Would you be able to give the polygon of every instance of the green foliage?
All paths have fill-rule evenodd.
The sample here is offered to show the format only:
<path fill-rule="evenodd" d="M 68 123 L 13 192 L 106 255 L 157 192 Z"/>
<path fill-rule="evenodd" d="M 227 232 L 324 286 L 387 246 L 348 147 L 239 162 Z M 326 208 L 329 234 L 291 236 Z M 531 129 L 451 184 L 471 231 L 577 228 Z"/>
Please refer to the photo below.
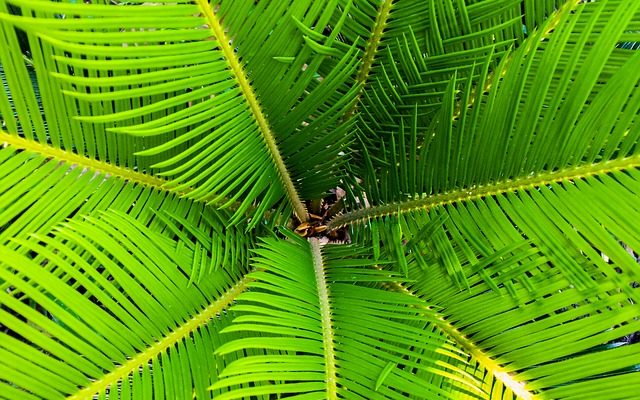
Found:
<path fill-rule="evenodd" d="M 634 399 L 639 394 L 640 178 L 640 2 L 624 0 L 329 0 L 207 0 L 159 2 L 0 0 L 0 320 L 0 399 L 294 399 Z"/>

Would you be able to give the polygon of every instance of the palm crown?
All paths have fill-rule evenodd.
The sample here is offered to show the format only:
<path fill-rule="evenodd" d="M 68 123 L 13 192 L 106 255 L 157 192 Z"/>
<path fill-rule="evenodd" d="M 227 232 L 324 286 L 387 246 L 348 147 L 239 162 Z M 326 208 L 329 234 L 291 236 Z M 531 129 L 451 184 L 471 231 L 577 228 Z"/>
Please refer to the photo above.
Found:
<path fill-rule="evenodd" d="M 211 0 L 157 2 L 0 0 L 0 62 L 4 91 L 0 98 L 0 286 L 0 399 L 284 398 L 309 399 L 633 399 L 640 393 L 640 350 L 634 336 L 640 331 L 637 254 L 640 248 L 639 164 L 640 1 L 423 0 Z"/>

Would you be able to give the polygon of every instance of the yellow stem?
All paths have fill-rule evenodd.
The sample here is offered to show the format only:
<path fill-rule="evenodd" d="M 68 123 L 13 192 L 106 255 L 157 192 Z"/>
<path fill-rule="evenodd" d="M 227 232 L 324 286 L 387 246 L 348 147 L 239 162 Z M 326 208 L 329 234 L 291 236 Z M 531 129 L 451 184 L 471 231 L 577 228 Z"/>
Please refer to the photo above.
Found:
<path fill-rule="evenodd" d="M 381 4 L 372 30 L 370 38 L 367 43 L 363 56 L 362 63 L 356 77 L 356 81 L 360 86 L 358 93 L 352 107 L 345 115 L 345 119 L 347 119 L 355 114 L 361 96 L 364 89 L 364 85 L 367 80 L 377 52 L 393 3 L 393 0 L 384 0 Z"/>
<path fill-rule="evenodd" d="M 540 398 L 529 390 L 524 382 L 517 381 L 496 362 L 492 358 L 488 356 L 470 340 L 468 339 L 454 327 L 442 317 L 438 317 L 436 321 L 436 325 L 441 331 L 452 339 L 498 380 L 520 398 L 524 400 L 535 400 Z M 401 283 L 393 282 L 385 284 L 395 291 L 406 293 L 416 298 L 416 294 L 406 288 Z M 428 307 L 424 307 L 431 312 L 432 310 Z"/>
<path fill-rule="evenodd" d="M 315 238 L 310 238 L 309 240 L 311 247 L 319 300 L 323 334 L 323 344 L 325 359 L 325 369 L 327 389 L 327 399 L 332 400 L 337 399 L 337 393 L 336 370 L 334 348 L 334 338 L 329 297 L 329 292 L 325 276 L 324 269 L 319 240 Z"/>
<path fill-rule="evenodd" d="M 366 222 L 370 219 L 390 215 L 396 215 L 402 212 L 408 212 L 420 209 L 428 210 L 434 207 L 456 203 L 470 201 L 520 190 L 529 190 L 555 183 L 578 180 L 593 176 L 606 174 L 640 167 L 640 154 L 634 156 L 592 164 L 587 164 L 552 172 L 541 173 L 534 176 L 513 179 L 475 187 L 455 190 L 447 193 L 432 195 L 416 199 L 410 199 L 405 201 L 360 209 L 338 216 L 327 224 L 327 230 L 334 230 L 350 224 Z"/>
<path fill-rule="evenodd" d="M 251 85 L 248 80 L 241 64 L 221 24 L 207 0 L 195 0 L 205 18 L 206 17 L 209 27 L 217 41 L 219 46 L 236 78 L 240 89 L 244 96 L 257 123 L 274 162 L 279 176 L 298 219 L 302 221 L 309 221 L 309 216 L 304 204 L 301 200 L 290 176 L 276 143 L 275 137 L 263 112 Z"/>
<path fill-rule="evenodd" d="M 121 167 L 73 153 L 45 144 L 10 134 L 4 131 L 0 131 L 0 145 L 5 144 L 15 148 L 37 153 L 56 160 L 76 165 L 81 168 L 85 168 L 120 178 L 127 181 L 152 187 L 164 190 L 163 186 L 167 181 L 147 174 L 136 172 L 126 168 Z"/>
<path fill-rule="evenodd" d="M 143 352 L 138 354 L 117 368 L 100 379 L 94 381 L 90 384 L 76 393 L 68 397 L 67 400 L 89 400 L 93 398 L 94 394 L 100 393 L 109 387 L 114 388 L 117 383 L 148 363 L 156 357 L 187 337 L 192 333 L 209 322 L 209 320 L 217 315 L 227 307 L 240 294 L 247 288 L 247 285 L 252 279 L 245 276 L 242 280 L 235 285 L 226 292 L 218 299 L 209 305 L 203 310 L 192 318 L 147 349 Z"/>

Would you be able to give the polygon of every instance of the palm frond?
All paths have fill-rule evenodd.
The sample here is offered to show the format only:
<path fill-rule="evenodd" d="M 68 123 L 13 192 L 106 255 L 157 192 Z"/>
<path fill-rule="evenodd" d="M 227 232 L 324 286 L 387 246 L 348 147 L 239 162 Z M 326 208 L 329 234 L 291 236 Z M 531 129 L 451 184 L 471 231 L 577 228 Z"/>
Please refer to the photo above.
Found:
<path fill-rule="evenodd" d="M 214 389 L 241 383 L 254 385 L 246 388 L 229 392 L 218 398 L 238 398 L 259 394 L 288 394 L 311 398 L 338 398 L 356 396 L 363 398 L 430 398 L 446 386 L 449 390 L 480 394 L 474 379 L 455 365 L 444 362 L 438 354 L 462 361 L 466 358 L 438 333 L 430 332 L 428 320 L 435 321 L 435 313 L 419 301 L 406 294 L 389 292 L 378 287 L 379 282 L 399 280 L 391 273 L 369 267 L 379 263 L 366 257 L 366 250 L 347 246 L 321 246 L 316 239 L 305 240 L 289 234 L 289 240 L 267 239 L 262 247 L 256 250 L 255 267 L 259 270 L 249 275 L 256 280 L 248 285 L 251 290 L 239 296 L 237 305 L 231 308 L 240 316 L 221 333 L 247 332 L 251 334 L 268 333 L 270 337 L 233 339 L 218 349 L 219 353 L 255 348 L 282 351 L 286 355 L 248 357 L 228 365 Z M 420 385 L 405 385 L 411 379 L 419 379 Z M 433 375 L 449 378 L 438 384 Z"/>
<path fill-rule="evenodd" d="M 242 197 L 236 221 L 260 198 L 264 204 L 253 212 L 272 208 L 285 197 L 301 219 L 307 219 L 300 198 L 321 197 L 337 180 L 319 172 L 339 166 L 345 159 L 338 154 L 348 139 L 345 126 L 340 128 L 340 114 L 348 107 L 355 92 L 337 90 L 355 69 L 352 51 L 347 51 L 326 75 L 318 77 L 315 73 L 328 56 L 315 53 L 298 28 L 291 24 L 282 25 L 280 20 L 303 19 L 302 26 L 328 20 L 337 9 L 298 2 L 287 11 L 283 4 L 255 7 L 253 16 L 262 23 L 253 29 L 219 24 L 226 12 L 237 12 L 240 5 L 197 3 L 158 4 L 154 6 L 51 3 L 42 3 L 34 10 L 31 3 L 18 0 L 10 4 L 19 7 L 22 16 L 1 13 L 5 29 L 19 28 L 27 33 L 41 90 L 46 91 L 43 101 L 45 117 L 57 124 L 49 126 L 49 132 L 35 131 L 40 142 L 49 137 L 53 145 L 125 166 L 134 167 L 172 178 L 165 186 L 177 191 L 193 188 L 187 196 L 227 207 Z M 6 70 L 17 77 L 24 68 L 18 60 L 7 55 L 1 62 Z M 301 156 L 314 162 L 314 168 L 295 169 Z M 295 57 L 295 62 L 290 65 L 273 60 L 277 56 Z M 271 96 L 274 82 L 285 96 Z M 141 157 L 132 158 L 133 154 L 152 157 L 152 161 L 141 161 Z M 260 71 L 269 71 L 270 81 L 266 82 Z M 269 103 L 271 98 L 284 100 L 282 105 Z M 321 45 L 330 48 L 333 37 Z M 255 53 L 256 46 L 264 50 Z"/>
<path fill-rule="evenodd" d="M 583 218 L 562 217 L 554 214 L 575 206 L 575 215 L 588 215 L 588 209 L 608 210 L 600 215 L 612 212 L 606 204 L 594 204 L 590 199 L 593 193 L 562 194 L 562 188 L 556 187 L 541 191 L 546 200 L 528 201 L 506 195 L 495 198 L 437 208 L 428 215 L 415 213 L 406 219 L 416 225 L 404 227 L 402 241 L 408 243 L 420 227 L 435 223 L 441 225 L 440 212 L 446 212 L 451 218 L 443 223 L 469 286 L 462 289 L 441 262 L 425 267 L 413 253 L 416 247 L 404 249 L 410 277 L 417 280 L 416 284 L 398 285 L 393 289 L 406 293 L 415 292 L 429 303 L 441 308 L 446 320 L 435 325 L 476 360 L 485 384 L 498 384 L 498 390 L 490 398 L 512 398 L 512 392 L 523 398 L 572 398 L 587 397 L 595 399 L 630 398 L 637 388 L 635 374 L 638 366 L 637 345 L 625 339 L 638 331 L 637 310 L 638 264 L 634 245 L 628 245 L 595 221 L 588 228 Z M 556 207 L 542 207 L 539 213 L 530 211 L 548 202 Z M 541 213 L 558 217 L 550 223 Z M 637 194 L 629 194 L 627 201 L 634 199 Z M 592 189 L 602 191 L 603 184 Z M 514 200 L 513 207 L 506 205 Z"/>
<path fill-rule="evenodd" d="M 433 197 L 428 202 L 446 194 L 463 198 L 500 192 L 509 187 L 526 186 L 539 179 L 538 185 L 594 173 L 599 162 L 604 170 L 606 163 L 632 167 L 637 135 L 635 126 L 638 110 L 637 97 L 633 91 L 638 81 L 638 52 L 616 48 L 619 38 L 640 18 L 634 5 L 611 2 L 580 4 L 577 13 L 565 8 L 548 40 L 542 30 L 525 46 L 515 51 L 509 63 L 503 62 L 497 75 L 504 78 L 494 83 L 488 93 L 476 93 L 473 105 L 461 108 L 459 116 L 455 112 L 455 103 L 468 97 L 473 85 L 465 85 L 461 93 L 457 93 L 455 76 L 450 81 L 438 117 L 427 126 L 420 125 L 415 105 L 398 122 L 399 130 L 393 134 L 382 160 L 369 156 L 364 176 L 364 187 L 370 198 L 359 202 L 379 204 Z M 387 207 L 408 210 L 402 204 Z"/>
<path fill-rule="evenodd" d="M 521 42 L 524 37 L 520 1 L 482 1 L 471 4 L 461 1 L 398 1 L 381 3 L 377 20 L 373 27 L 370 45 L 365 51 L 364 62 L 358 79 L 366 84 L 362 92 L 361 113 L 358 123 L 360 137 L 369 152 L 377 154 L 382 142 L 388 146 L 389 136 L 398 130 L 400 119 L 417 106 L 421 126 L 426 126 L 440 107 L 448 82 L 455 73 L 458 79 L 457 86 L 471 80 L 475 90 L 482 91 L 482 71 L 488 69 L 494 70 L 500 60 L 507 54 L 510 47 Z M 387 15 L 389 22 L 379 20 L 386 9 L 384 5 L 390 6 Z"/>
<path fill-rule="evenodd" d="M 198 238 L 191 233 L 179 234 L 189 226 L 191 231 L 200 231 L 199 246 L 219 255 L 217 262 L 224 261 L 226 267 L 238 264 L 247 265 L 248 255 L 246 250 L 254 245 L 251 237 L 243 237 L 243 229 L 224 226 L 232 214 L 226 210 L 218 211 L 205 207 L 204 203 L 181 198 L 163 189 L 164 180 L 94 160 L 0 132 L 0 140 L 5 144 L 0 150 L 1 191 L 0 198 L 0 242 L 10 246 L 13 238 L 23 239 L 34 233 L 46 233 L 55 225 L 67 219 L 81 219 L 109 209 L 126 213 L 152 231 L 182 238 L 193 249 Z M 176 220 L 173 230 L 169 229 L 167 221 Z M 221 242 L 234 243 L 228 247 L 221 248 Z M 229 253 L 233 247 L 233 256 Z"/>
<path fill-rule="evenodd" d="M 100 215 L 58 225 L 50 234 L 36 234 L 30 239 L 13 239 L 14 246 L 0 246 L 0 272 L 2 281 L 9 285 L 0 295 L 2 336 L 3 372 L 0 382 L 5 393 L 24 398 L 84 398 L 119 391 L 137 396 L 154 393 L 157 397 L 188 398 L 193 392 L 208 398 L 212 395 L 205 390 L 216 378 L 200 367 L 211 363 L 202 351 L 215 345 L 217 328 L 225 322 L 212 322 L 245 287 L 249 278 L 243 277 L 247 269 L 209 271 L 197 283 L 192 281 L 194 250 L 149 229 L 131 217 L 114 210 Z"/>
<path fill-rule="evenodd" d="M 472 237 L 496 248 L 507 243 L 525 242 L 524 234 L 531 238 L 528 254 L 520 250 L 517 261 L 512 258 L 494 259 L 494 266 L 488 269 L 480 254 L 465 262 L 465 272 L 471 289 L 460 291 L 443 269 L 430 269 L 427 275 L 417 263 L 409 263 L 410 275 L 419 281 L 411 288 L 433 304 L 443 307 L 442 313 L 476 346 L 505 369 L 511 379 L 525 384 L 526 390 L 543 398 L 572 398 L 581 394 L 596 399 L 629 398 L 635 378 L 631 373 L 638 364 L 636 345 L 623 347 L 610 345 L 640 329 L 636 319 L 638 267 L 635 256 L 628 254 L 631 248 L 604 230 L 593 232 L 576 219 L 559 217 L 555 224 L 533 212 L 527 220 L 515 219 L 516 226 L 512 225 L 511 217 L 522 217 L 524 210 L 532 211 L 531 203 L 511 196 L 520 212 L 507 205 L 508 200 L 487 200 L 448 210 L 458 228 L 474 227 L 474 231 L 459 244 L 473 250 Z M 573 207 L 589 197 L 573 193 Z M 628 383 L 616 389 L 607 385 L 609 380 Z M 542 196 L 568 198 L 549 189 Z M 544 207 L 539 212 L 554 213 L 557 209 Z M 584 214 L 590 203 L 576 209 Z M 589 389 L 589 394 L 581 391 L 583 387 Z M 511 296 L 502 295 L 509 291 Z"/>

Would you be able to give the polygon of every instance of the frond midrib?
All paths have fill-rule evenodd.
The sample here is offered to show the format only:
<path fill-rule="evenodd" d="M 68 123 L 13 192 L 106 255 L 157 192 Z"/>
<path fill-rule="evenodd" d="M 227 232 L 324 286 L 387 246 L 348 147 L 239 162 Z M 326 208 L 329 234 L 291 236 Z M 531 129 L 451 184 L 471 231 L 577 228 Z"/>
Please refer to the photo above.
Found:
<path fill-rule="evenodd" d="M 372 29 L 370 38 L 367 42 L 360 66 L 356 76 L 356 81 L 360 86 L 355 100 L 349 111 L 345 114 L 345 118 L 347 119 L 354 115 L 356 111 L 371 69 L 375 60 L 375 56 L 378 50 L 390 12 L 391 8 L 393 4 L 393 0 L 383 0 L 379 7 L 374 25 Z"/>
<path fill-rule="evenodd" d="M 288 198 L 298 219 L 302 221 L 307 221 L 309 216 L 305 206 L 301 200 L 278 147 L 274 134 L 250 84 L 243 68 L 218 18 L 214 12 L 212 6 L 205 0 L 197 0 L 196 2 L 203 16 L 207 19 L 208 25 L 233 73 L 244 96 L 266 144 Z"/>
<path fill-rule="evenodd" d="M 327 230 L 335 230 L 348 225 L 366 222 L 370 219 L 391 215 L 419 210 L 428 210 L 434 207 L 475 200 L 483 198 L 516 192 L 520 190 L 530 190 L 552 184 L 573 181 L 595 176 L 604 175 L 615 172 L 628 170 L 640 167 L 640 155 L 633 156 L 591 164 L 586 164 L 551 172 L 546 172 L 531 176 L 507 180 L 469 188 L 458 189 L 453 191 L 404 201 L 358 209 L 338 216 L 327 224 Z"/>
<path fill-rule="evenodd" d="M 155 188 L 159 190 L 168 191 L 164 186 L 168 181 L 151 175 L 138 172 L 122 167 L 98 160 L 87 157 L 32 140 L 27 139 L 4 131 L 0 131 L 0 144 L 4 144 L 22 150 L 33 152 L 58 161 L 67 163 L 96 172 L 119 178 L 129 182 Z M 185 194 L 188 192 L 185 191 L 178 194 Z"/>
<path fill-rule="evenodd" d="M 537 400 L 540 398 L 527 388 L 525 382 L 521 382 L 516 380 L 495 361 L 485 353 L 442 317 L 437 317 L 435 325 L 441 332 L 450 338 L 479 363 L 484 369 L 488 371 L 498 380 L 520 398 L 524 400 Z M 414 292 L 406 288 L 402 283 L 394 282 L 390 282 L 385 285 L 392 290 L 408 294 L 413 297 L 418 297 Z M 425 308 L 432 312 L 430 308 L 425 306 Z"/>
<path fill-rule="evenodd" d="M 136 355 L 118 367 L 101 378 L 94 381 L 74 394 L 67 397 L 67 400 L 81 400 L 92 399 L 94 394 L 101 392 L 112 385 L 114 385 L 148 363 L 160 354 L 186 338 L 193 332 L 206 325 L 210 319 L 224 311 L 240 294 L 246 290 L 248 285 L 253 279 L 247 274 L 237 283 L 218 298 L 193 317 L 148 348 L 144 351 Z"/>
<path fill-rule="evenodd" d="M 325 361 L 325 379 L 327 386 L 327 399 L 332 400 L 337 398 L 336 366 L 335 361 L 334 338 L 333 325 L 331 317 L 331 309 L 329 297 L 329 290 L 327 285 L 319 240 L 315 238 L 310 238 L 309 242 L 311 246 L 311 250 L 320 306 L 321 321 L 323 337 L 323 345 Z"/>

